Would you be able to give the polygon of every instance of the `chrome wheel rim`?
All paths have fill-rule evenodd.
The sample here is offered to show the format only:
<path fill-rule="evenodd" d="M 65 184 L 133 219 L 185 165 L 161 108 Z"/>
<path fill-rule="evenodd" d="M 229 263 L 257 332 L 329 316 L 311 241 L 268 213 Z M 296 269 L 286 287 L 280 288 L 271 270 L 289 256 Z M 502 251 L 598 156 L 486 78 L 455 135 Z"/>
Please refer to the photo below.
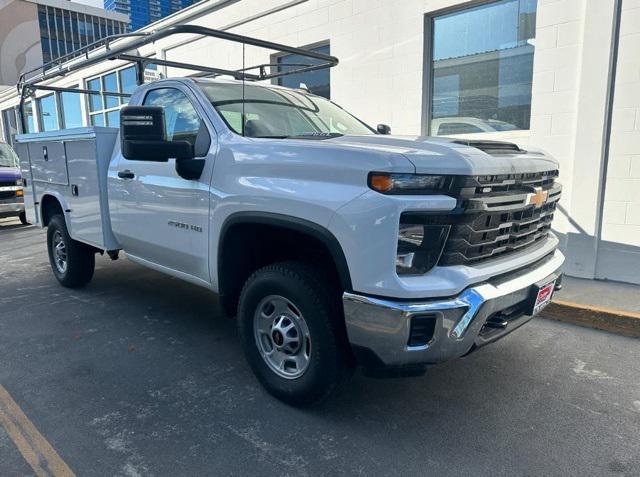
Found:
<path fill-rule="evenodd" d="M 67 271 L 67 254 L 66 247 L 61 231 L 55 231 L 52 239 L 53 251 L 53 255 L 54 263 L 58 271 L 63 274 Z"/>
<path fill-rule="evenodd" d="M 270 295 L 261 300 L 254 315 L 254 337 L 261 356 L 270 369 L 279 376 L 288 379 L 296 379 L 303 375 L 309 365 L 311 353 L 311 341 L 309 329 L 299 309 L 288 299 L 278 295 Z"/>

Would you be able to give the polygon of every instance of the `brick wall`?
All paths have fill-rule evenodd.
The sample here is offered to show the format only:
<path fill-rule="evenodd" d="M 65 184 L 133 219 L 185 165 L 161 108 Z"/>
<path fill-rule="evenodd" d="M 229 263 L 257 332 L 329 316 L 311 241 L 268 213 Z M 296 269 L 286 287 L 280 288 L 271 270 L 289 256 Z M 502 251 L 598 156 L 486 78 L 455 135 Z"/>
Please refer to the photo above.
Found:
<path fill-rule="evenodd" d="M 610 150 L 603 217 L 601 255 L 598 265 L 598 275 L 603 278 L 615 277 L 626 270 L 630 281 L 635 277 L 636 281 L 640 281 L 640 170 L 640 0 L 623 0 L 613 112 Z"/>

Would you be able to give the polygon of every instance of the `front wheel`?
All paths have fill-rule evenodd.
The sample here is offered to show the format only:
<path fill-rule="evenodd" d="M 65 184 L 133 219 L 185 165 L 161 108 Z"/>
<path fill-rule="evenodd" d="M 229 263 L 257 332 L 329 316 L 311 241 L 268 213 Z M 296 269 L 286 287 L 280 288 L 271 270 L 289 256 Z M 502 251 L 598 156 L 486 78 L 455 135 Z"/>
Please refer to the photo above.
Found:
<path fill-rule="evenodd" d="M 320 400 L 330 394 L 340 382 L 350 375 L 352 360 L 346 336 L 338 294 L 326 285 L 326 279 L 309 265 L 297 262 L 284 262 L 265 267 L 255 272 L 246 283 L 241 293 L 238 317 L 239 334 L 248 362 L 262 385 L 277 398 L 294 405 L 308 405 Z"/>
<path fill-rule="evenodd" d="M 64 218 L 62 215 L 56 215 L 50 219 L 47 231 L 48 254 L 51 267 L 55 277 L 64 286 L 70 288 L 79 288 L 84 286 L 91 281 L 94 272 L 95 264 L 95 254 L 92 249 L 80 242 L 74 240 L 69 236 Z"/>
<path fill-rule="evenodd" d="M 27 220 L 25 211 L 24 211 L 19 214 L 19 218 L 20 222 L 24 225 L 28 225 L 29 224 Z"/>

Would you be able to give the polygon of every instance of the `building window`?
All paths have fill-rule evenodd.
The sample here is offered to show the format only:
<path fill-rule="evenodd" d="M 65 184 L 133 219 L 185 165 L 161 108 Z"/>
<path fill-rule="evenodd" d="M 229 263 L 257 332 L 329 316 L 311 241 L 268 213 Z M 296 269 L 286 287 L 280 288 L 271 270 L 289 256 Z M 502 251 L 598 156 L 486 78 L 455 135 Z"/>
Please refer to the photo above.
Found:
<path fill-rule="evenodd" d="M 5 142 L 14 145 L 13 136 L 18 132 L 17 125 L 17 121 L 16 112 L 15 108 L 11 108 L 2 111 L 2 115 L 3 134 Z"/>
<path fill-rule="evenodd" d="M 45 6 L 39 5 L 38 8 L 38 16 L 40 32 L 42 53 L 43 55 L 43 62 L 46 63 L 51 61 L 51 56 L 50 39 L 46 8 Z"/>
<path fill-rule="evenodd" d="M 277 84 L 283 86 L 294 88 L 299 88 L 302 86 L 306 86 L 308 90 L 314 94 L 330 99 L 330 68 L 326 68 L 320 70 L 294 74 L 277 78 Z M 292 54 L 276 56 L 277 70 L 279 72 L 300 68 L 300 66 L 286 66 L 289 65 L 309 65 L 321 63 L 314 59 Z M 329 55 L 330 53 L 330 47 L 328 44 L 309 49 L 312 51 Z"/>
<path fill-rule="evenodd" d="M 66 54 L 71 54 L 82 46 L 85 46 L 99 40 L 108 34 L 126 31 L 126 24 L 103 18 L 72 11 L 47 6 L 38 5 L 38 18 L 44 63 L 58 58 Z"/>
<path fill-rule="evenodd" d="M 535 29 L 537 0 L 502 0 L 431 18 L 432 37 L 431 80 L 431 134 L 486 132 L 529 129 L 530 121 Z"/>
<path fill-rule="evenodd" d="M 50 95 L 37 99 L 39 123 L 39 131 L 49 131 L 58 130 L 59 128 L 57 109 L 55 94 L 50 94 Z"/>
<path fill-rule="evenodd" d="M 88 98 L 89 123 L 94 126 L 99 126 L 118 127 L 120 108 L 128 103 L 128 98 L 111 95 L 100 95 L 90 94 Z M 128 67 L 87 81 L 87 90 L 103 92 L 131 93 L 137 87 L 135 67 Z"/>
<path fill-rule="evenodd" d="M 26 119 L 27 130 L 24 132 L 29 133 L 35 133 L 36 131 L 35 124 L 35 120 L 32 101 L 25 102 L 23 107 L 24 109 L 24 116 Z"/>
<path fill-rule="evenodd" d="M 137 87 L 137 77 L 135 68 L 126 68 L 118 72 L 121 91 L 124 93 L 132 94 Z M 121 100 L 126 100 L 126 98 L 121 98 Z"/>
<path fill-rule="evenodd" d="M 103 91 L 112 92 L 119 92 L 117 74 L 113 72 L 102 77 L 102 81 Z M 110 109 L 118 107 L 120 103 L 118 96 L 105 96 L 106 109 Z"/>
<path fill-rule="evenodd" d="M 81 96 L 79 93 L 67 92 L 61 92 L 59 98 L 59 103 L 61 104 L 62 108 L 61 114 L 63 123 L 63 129 L 82 127 Z"/>

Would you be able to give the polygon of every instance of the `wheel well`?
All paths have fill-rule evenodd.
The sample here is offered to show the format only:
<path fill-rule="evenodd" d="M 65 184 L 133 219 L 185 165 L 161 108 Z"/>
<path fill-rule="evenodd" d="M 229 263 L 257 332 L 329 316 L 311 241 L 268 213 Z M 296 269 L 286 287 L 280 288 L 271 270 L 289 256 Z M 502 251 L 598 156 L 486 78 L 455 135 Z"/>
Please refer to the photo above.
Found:
<path fill-rule="evenodd" d="M 307 225 L 300 221 L 290 222 L 284 219 L 260 216 L 260 218 L 235 221 L 222 228 L 218 258 L 218 270 L 220 299 L 224 309 L 231 317 L 236 314 L 239 295 L 245 282 L 254 271 L 269 264 L 287 260 L 298 260 L 313 264 L 325 273 L 329 284 L 339 293 L 352 288 L 345 258 L 337 239 L 327 231 L 314 224 Z"/>
<path fill-rule="evenodd" d="M 47 226 L 53 216 L 58 215 L 63 215 L 64 217 L 64 212 L 60 203 L 56 197 L 49 195 L 44 195 L 41 200 L 42 225 Z"/>

